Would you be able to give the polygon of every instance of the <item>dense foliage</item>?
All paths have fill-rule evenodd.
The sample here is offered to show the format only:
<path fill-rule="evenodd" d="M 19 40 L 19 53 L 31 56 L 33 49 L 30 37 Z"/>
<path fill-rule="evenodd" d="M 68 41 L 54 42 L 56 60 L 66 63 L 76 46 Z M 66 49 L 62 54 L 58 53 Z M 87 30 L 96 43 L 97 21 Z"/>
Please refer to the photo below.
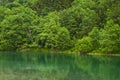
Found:
<path fill-rule="evenodd" d="M 120 0 L 0 0 L 0 51 L 6 51 L 10 50 L 14 51 L 28 49 L 45 49 L 62 51 L 66 51 L 85 53 L 93 52 L 106 53 L 120 53 L 120 4 Z"/>

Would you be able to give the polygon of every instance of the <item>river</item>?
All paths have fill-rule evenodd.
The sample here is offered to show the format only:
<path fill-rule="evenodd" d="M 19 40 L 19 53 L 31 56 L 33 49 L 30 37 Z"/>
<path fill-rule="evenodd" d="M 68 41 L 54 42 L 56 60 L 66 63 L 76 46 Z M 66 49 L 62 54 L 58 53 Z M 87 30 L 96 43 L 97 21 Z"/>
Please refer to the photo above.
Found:
<path fill-rule="evenodd" d="M 29 52 L 29 53 L 11 52 L 0 52 L 0 80 L 120 80 L 120 57 L 118 56 L 107 56 L 83 55 L 64 54 L 60 54 L 54 53 L 55 54 L 45 53 L 35 53 Z"/>

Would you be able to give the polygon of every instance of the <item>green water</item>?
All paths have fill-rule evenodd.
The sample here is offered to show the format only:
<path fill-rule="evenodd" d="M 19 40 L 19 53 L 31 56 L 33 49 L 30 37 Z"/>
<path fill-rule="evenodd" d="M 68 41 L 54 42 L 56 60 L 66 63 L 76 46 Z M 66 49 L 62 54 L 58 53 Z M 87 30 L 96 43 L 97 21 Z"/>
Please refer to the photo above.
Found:
<path fill-rule="evenodd" d="M 4 52 L 0 52 L 0 80 L 120 80 L 120 57 L 104 56 L 81 56 L 60 54 L 56 54 L 38 53 L 20 53 Z"/>

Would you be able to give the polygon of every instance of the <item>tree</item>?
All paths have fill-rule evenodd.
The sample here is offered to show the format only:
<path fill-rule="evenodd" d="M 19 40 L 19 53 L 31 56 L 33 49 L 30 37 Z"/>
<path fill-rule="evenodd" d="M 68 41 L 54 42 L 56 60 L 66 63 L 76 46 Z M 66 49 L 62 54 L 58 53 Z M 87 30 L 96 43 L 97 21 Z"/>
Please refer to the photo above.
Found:
<path fill-rule="evenodd" d="M 70 7 L 73 0 L 38 0 L 32 7 L 36 12 L 37 10 L 38 15 L 46 15 L 50 12 L 62 10 L 67 8 Z"/>
<path fill-rule="evenodd" d="M 97 50 L 99 48 L 100 44 L 99 42 L 100 38 L 100 30 L 96 27 L 94 27 L 91 32 L 90 32 L 88 36 L 91 38 L 91 42 L 93 49 L 93 51 Z"/>
<path fill-rule="evenodd" d="M 11 13 L 9 8 L 3 7 L 5 6 L 0 6 L 0 13 L 1 11 L 0 16 L 0 23 L 1 23 L 3 19 L 4 21 L 5 16 L 9 15 Z"/>
<path fill-rule="evenodd" d="M 26 43 L 30 44 L 34 42 L 33 33 L 31 33 L 35 31 L 34 30 L 33 28 L 35 27 L 33 27 L 37 17 L 35 14 L 35 12 L 29 8 L 26 8 L 22 6 L 21 7 L 13 8 L 10 10 L 10 15 L 7 15 L 1 23 L 0 25 L 1 29 L 1 35 L 2 39 L 1 37 L 2 40 L 0 40 L 1 42 L 0 41 L 1 47 L 3 44 L 3 47 L 5 43 L 6 45 L 6 49 L 16 50 L 16 49 L 21 47 L 24 43 Z"/>
<path fill-rule="evenodd" d="M 44 17 L 44 18 L 41 19 L 42 24 L 41 22 L 40 27 L 41 27 L 43 31 L 37 35 L 37 39 L 38 45 L 39 43 L 42 47 L 46 48 L 44 47 L 51 49 L 66 49 L 68 46 L 70 39 L 69 31 L 64 27 L 61 27 L 59 21 L 59 15 L 58 17 L 57 12 L 52 12 L 54 13 L 49 13 L 49 15 Z"/>
<path fill-rule="evenodd" d="M 84 37 L 82 36 L 87 36 L 90 31 L 91 31 L 93 27 L 97 25 L 98 17 L 98 16 L 94 10 L 91 8 L 94 8 L 94 4 L 96 4 L 91 0 L 90 1 L 89 3 L 89 0 L 84 0 L 86 1 L 82 0 L 75 0 L 70 8 L 60 12 L 61 20 L 61 25 L 66 27 L 70 32 L 71 36 L 72 36 L 78 39 Z"/>
<path fill-rule="evenodd" d="M 120 52 L 119 47 L 120 49 L 120 41 L 119 43 L 120 39 L 120 34 L 119 36 L 120 32 L 120 26 L 119 25 L 114 23 L 113 20 L 109 20 L 111 21 L 108 21 L 104 28 L 100 33 L 101 38 L 100 39 L 100 51 L 106 53 L 116 53 Z"/>
<path fill-rule="evenodd" d="M 120 25 L 120 14 L 119 16 L 120 12 L 120 8 L 119 10 L 120 5 L 120 1 L 118 0 L 116 0 L 109 9 L 108 8 L 106 13 L 107 17 L 107 21 L 108 20 L 112 19 L 115 23 Z"/>
<path fill-rule="evenodd" d="M 83 38 L 78 40 L 76 44 L 75 45 L 75 50 L 76 52 L 80 52 L 82 54 L 86 53 L 91 52 L 92 48 L 93 48 L 91 42 L 91 38 L 89 37 L 85 37 Z"/>
<path fill-rule="evenodd" d="M 11 3 L 17 0 L 0 0 L 0 6 L 4 6 L 9 3 Z"/>

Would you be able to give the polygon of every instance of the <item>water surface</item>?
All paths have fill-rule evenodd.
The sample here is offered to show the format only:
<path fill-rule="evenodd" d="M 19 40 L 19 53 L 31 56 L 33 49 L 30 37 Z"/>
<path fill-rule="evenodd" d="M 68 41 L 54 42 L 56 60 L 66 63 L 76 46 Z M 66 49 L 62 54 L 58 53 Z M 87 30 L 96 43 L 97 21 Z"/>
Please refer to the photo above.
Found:
<path fill-rule="evenodd" d="M 120 80 L 120 57 L 108 56 L 86 56 L 62 54 L 58 54 L 40 53 L 24 53 L 6 52 L 0 52 L 0 80 Z"/>

